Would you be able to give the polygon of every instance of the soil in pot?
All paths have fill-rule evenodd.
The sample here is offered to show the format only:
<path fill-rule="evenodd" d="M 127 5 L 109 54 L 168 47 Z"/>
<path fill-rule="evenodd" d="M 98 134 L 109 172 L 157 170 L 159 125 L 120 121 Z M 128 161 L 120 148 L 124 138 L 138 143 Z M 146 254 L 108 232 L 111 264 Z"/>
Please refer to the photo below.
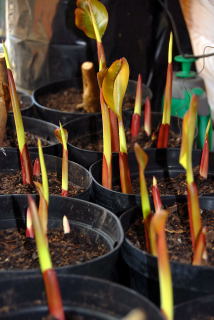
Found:
<path fill-rule="evenodd" d="M 70 234 L 64 234 L 62 228 L 52 229 L 48 231 L 48 240 L 50 252 L 53 264 L 56 267 L 62 267 L 68 265 L 77 265 L 103 255 L 110 250 L 109 246 L 102 237 L 95 236 L 92 231 L 86 232 L 78 226 L 72 225 Z M 22 269 L 22 270 L 38 268 L 39 263 L 35 240 L 33 239 L 26 238 L 25 231 L 24 229 L 18 229 L 11 228 L 0 230 L 0 270 L 17 269 Z"/>
<path fill-rule="evenodd" d="M 186 176 L 185 172 L 181 172 L 177 171 L 178 173 L 174 172 L 175 176 L 164 176 L 164 173 L 161 177 L 157 176 L 158 185 L 160 192 L 161 196 L 176 195 L 187 195 Z M 194 177 L 198 190 L 199 194 L 214 194 L 214 178 L 212 174 L 208 175 L 207 179 L 202 178 L 199 173 L 199 166 L 194 167 Z M 133 178 L 132 180 L 133 192 L 135 194 L 140 194 L 139 178 Z M 147 175 L 146 179 L 149 192 L 151 195 L 153 175 Z M 117 191 L 121 192 L 120 186 L 115 185 L 113 189 Z"/>
<path fill-rule="evenodd" d="M 49 141 L 39 136 L 29 132 L 25 132 L 26 144 L 27 142 L 28 147 L 32 147 L 36 148 L 38 144 L 38 139 L 39 137 L 42 143 L 42 146 L 46 147 L 54 144 L 54 142 Z M 7 128 L 6 135 L 2 146 L 0 147 L 8 147 L 17 148 L 18 146 L 16 131 L 11 128 Z"/>
<path fill-rule="evenodd" d="M 77 105 L 82 103 L 82 90 L 81 90 L 77 88 L 69 87 L 67 88 L 63 88 L 59 90 L 56 92 L 49 92 L 41 94 L 42 95 L 38 97 L 38 102 L 42 105 L 48 108 L 64 112 L 71 112 L 88 113 L 82 108 L 78 108 Z M 124 99 L 124 109 L 129 109 L 134 107 L 134 105 L 135 99 L 133 95 L 129 94 L 127 94 Z"/>
<path fill-rule="evenodd" d="M 10 172 L 4 172 L 0 173 L 0 182 L 1 180 L 0 189 L 0 194 L 29 194 L 27 193 L 33 194 L 37 193 L 36 189 L 34 185 L 24 185 L 22 182 L 22 175 L 20 170 L 14 170 Z M 60 177 L 58 177 L 56 172 L 49 172 L 48 175 L 49 188 L 49 192 L 50 194 L 59 195 L 61 194 L 61 186 L 62 182 Z M 84 192 L 84 188 L 81 187 L 72 183 L 73 182 L 69 182 L 68 189 L 68 197 L 73 197 Z M 37 181 L 41 182 L 41 178 L 40 176 L 38 180 L 35 176 L 34 181 L 39 180 Z"/>
<path fill-rule="evenodd" d="M 189 221 L 187 211 L 187 203 L 176 203 L 172 206 L 167 208 L 170 213 L 168 217 L 167 223 L 165 228 L 170 259 L 171 261 L 183 263 L 191 264 L 192 258 L 192 249 L 190 233 Z M 207 233 L 206 242 L 207 254 L 208 258 L 206 262 L 204 260 L 202 265 L 214 266 L 214 210 L 201 209 L 201 216 L 203 225 L 207 227 Z M 144 230 L 142 222 L 142 217 L 139 217 L 131 226 L 126 233 L 126 237 L 138 248 L 142 250 L 146 251 L 145 243 Z"/>
<path fill-rule="evenodd" d="M 74 145 L 78 148 L 83 149 L 94 151 L 102 152 L 103 150 L 103 144 L 102 131 L 98 131 L 100 132 L 90 134 L 90 135 L 70 140 L 69 142 Z M 133 151 L 134 147 L 134 143 L 137 142 L 145 149 L 152 148 L 156 148 L 157 144 L 158 133 L 158 129 L 155 130 L 149 138 L 141 128 L 138 138 L 132 140 L 130 129 L 126 129 L 127 144 L 128 152 Z M 180 135 L 175 133 L 174 131 L 170 130 L 169 145 L 169 147 L 175 148 L 179 148 L 181 144 L 181 137 Z"/>

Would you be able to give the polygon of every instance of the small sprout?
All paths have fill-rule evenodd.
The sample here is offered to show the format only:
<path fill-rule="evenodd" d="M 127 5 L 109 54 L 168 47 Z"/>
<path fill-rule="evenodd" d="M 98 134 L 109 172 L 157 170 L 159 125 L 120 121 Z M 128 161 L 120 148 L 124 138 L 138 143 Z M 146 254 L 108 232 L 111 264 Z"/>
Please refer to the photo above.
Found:
<path fill-rule="evenodd" d="M 52 316 L 58 320 L 65 320 L 65 317 L 63 307 L 62 299 L 56 272 L 53 268 L 51 259 L 49 251 L 48 243 L 46 235 L 44 232 L 38 213 L 36 205 L 32 197 L 29 194 L 28 198 L 28 202 L 30 213 L 32 218 L 35 235 L 36 243 L 41 271 L 43 276 L 47 298 L 49 311 Z"/>
<path fill-rule="evenodd" d="M 163 209 L 163 205 L 161 200 L 160 193 L 157 183 L 157 179 L 153 176 L 153 180 L 152 193 L 153 199 L 155 210 L 155 212 L 157 212 L 162 209 Z"/>
<path fill-rule="evenodd" d="M 43 151 L 40 138 L 39 140 L 38 138 L 38 144 L 39 158 L 41 171 L 42 177 L 42 185 L 45 199 L 48 206 L 49 200 L 49 192 L 48 177 L 45 163 Z"/>
<path fill-rule="evenodd" d="M 150 136 L 151 134 L 152 129 L 151 118 L 151 105 L 150 98 L 147 96 L 145 100 L 144 113 L 144 131 L 146 132 L 147 136 Z"/>
<path fill-rule="evenodd" d="M 138 309 L 133 309 L 133 310 L 129 312 L 126 316 L 121 319 L 123 320 L 146 320 L 147 318 L 147 317 L 144 310 Z"/>
<path fill-rule="evenodd" d="M 170 125 L 171 110 L 172 90 L 172 77 L 173 73 L 172 66 L 172 50 L 173 38 L 172 33 L 171 31 L 170 36 L 168 51 L 168 63 L 167 74 L 165 90 L 164 99 L 163 116 L 161 125 L 159 129 L 159 132 L 157 144 L 157 148 L 167 148 L 168 144 L 169 133 Z"/>
<path fill-rule="evenodd" d="M 2 43 L 7 67 L 8 81 L 10 94 L 14 117 L 16 129 L 18 144 L 20 154 L 20 158 L 22 173 L 23 184 L 31 184 L 33 183 L 32 178 L 32 164 L 31 166 L 30 158 L 27 146 L 25 139 L 25 135 L 23 123 L 20 109 L 20 105 L 18 97 L 14 80 L 11 66 L 10 65 L 9 59 L 6 47 L 4 43 Z"/>
<path fill-rule="evenodd" d="M 158 269 L 159 275 L 160 291 L 161 309 L 163 313 L 167 320 L 173 320 L 173 292 L 172 279 L 170 267 L 169 258 L 166 239 L 165 230 L 165 226 L 168 215 L 168 212 L 165 210 L 160 210 L 159 212 L 155 213 L 151 221 L 152 228 L 153 228 L 156 234 L 156 242 L 158 261 Z"/>
<path fill-rule="evenodd" d="M 40 167 L 40 163 L 39 158 L 36 158 L 34 162 L 33 169 L 33 176 L 38 177 L 40 176 L 41 171 Z"/>
<path fill-rule="evenodd" d="M 138 137 L 139 132 L 140 128 L 141 116 L 142 98 L 142 77 L 139 73 L 138 77 L 135 101 L 134 112 L 132 116 L 131 127 L 131 133 L 132 139 Z"/>
<path fill-rule="evenodd" d="M 0 121 L 0 146 L 2 146 L 5 137 L 7 121 L 8 112 L 10 105 L 10 97 L 8 83 L 7 68 L 5 59 L 4 54 L 0 53 L 0 116 L 1 114 Z"/>
<path fill-rule="evenodd" d="M 68 196 L 68 151 L 67 146 L 68 134 L 67 130 L 62 127 L 61 122 L 60 124 L 60 128 L 58 128 L 55 130 L 55 134 L 58 140 L 62 145 L 63 150 L 62 161 L 62 196 Z"/>
<path fill-rule="evenodd" d="M 134 149 L 139 169 L 140 190 L 141 198 L 141 203 L 143 215 L 145 231 L 146 243 L 146 247 L 148 252 L 150 252 L 152 247 L 151 240 L 152 242 L 150 231 L 151 210 L 148 191 L 144 172 L 148 162 L 148 156 L 143 150 L 138 143 L 134 143 Z"/>
<path fill-rule="evenodd" d="M 26 217 L 26 237 L 28 238 L 32 238 L 33 240 L 34 236 L 34 233 L 32 220 L 30 212 L 30 211 L 29 207 L 27 210 Z"/>
<path fill-rule="evenodd" d="M 45 198 L 43 186 L 38 182 L 36 181 L 34 181 L 34 183 L 38 192 L 40 197 L 39 206 L 39 214 L 40 220 L 44 233 L 47 234 L 48 228 L 48 204 L 46 199 Z"/>
<path fill-rule="evenodd" d="M 205 179 L 207 179 L 208 174 L 209 162 L 209 143 L 208 138 L 211 122 L 211 120 L 209 120 L 207 126 L 205 134 L 205 139 L 202 154 L 200 166 L 200 171 L 199 169 L 200 176 L 204 178 Z"/>
<path fill-rule="evenodd" d="M 63 226 L 64 234 L 66 234 L 70 233 L 70 225 L 68 219 L 66 215 L 64 215 L 63 218 Z"/>
<path fill-rule="evenodd" d="M 208 257 L 207 258 L 206 243 L 206 237 L 207 231 L 206 227 L 203 227 L 198 236 L 198 238 L 196 242 L 194 253 L 193 260 L 192 264 L 195 265 L 201 265 L 203 260 L 207 261 Z"/>

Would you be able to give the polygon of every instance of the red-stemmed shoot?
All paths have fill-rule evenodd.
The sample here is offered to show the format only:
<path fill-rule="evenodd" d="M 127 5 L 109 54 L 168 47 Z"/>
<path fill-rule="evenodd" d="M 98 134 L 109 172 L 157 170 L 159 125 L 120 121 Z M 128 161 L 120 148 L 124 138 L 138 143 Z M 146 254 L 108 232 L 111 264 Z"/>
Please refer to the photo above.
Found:
<path fill-rule="evenodd" d="M 161 200 L 160 193 L 157 182 L 157 180 L 154 176 L 153 179 L 152 194 L 154 206 L 155 210 L 155 212 L 157 212 L 162 209 L 163 209 L 163 205 Z"/>
<path fill-rule="evenodd" d="M 208 256 L 207 258 L 206 243 L 206 235 L 207 231 L 206 227 L 203 227 L 199 234 L 198 238 L 197 239 L 193 256 L 193 259 L 192 264 L 195 265 L 201 265 L 203 260 L 207 261 Z"/>
<path fill-rule="evenodd" d="M 35 177 L 39 177 L 41 172 L 40 164 L 39 159 L 40 158 L 36 158 L 34 161 L 33 168 L 33 176 Z"/>
<path fill-rule="evenodd" d="M 129 66 L 127 61 L 124 57 L 112 63 L 105 74 L 102 85 L 102 90 L 105 101 L 112 110 L 116 115 L 118 120 L 119 134 L 120 149 L 119 156 L 120 178 L 121 184 L 121 188 L 123 193 L 132 193 L 132 187 L 131 183 L 130 172 L 128 164 L 128 157 L 126 139 L 124 125 L 122 115 L 122 105 L 125 93 L 127 88 L 129 76 Z"/>
<path fill-rule="evenodd" d="M 166 82 L 164 98 L 163 114 L 162 118 L 162 122 L 160 126 L 158 135 L 157 148 L 166 148 L 168 147 L 168 143 L 170 126 L 171 108 L 172 92 L 172 77 L 173 73 L 172 66 L 172 46 L 173 40 L 172 33 L 170 33 L 170 37 L 168 51 L 168 64 Z"/>
<path fill-rule="evenodd" d="M 195 132 L 196 121 L 197 111 L 197 105 L 198 101 L 196 95 L 192 95 L 189 109 L 186 113 L 183 119 L 182 132 L 182 142 L 179 161 L 181 165 L 185 168 L 186 172 L 187 191 L 188 203 L 188 211 L 190 224 L 190 228 L 192 244 L 193 252 L 194 252 L 196 242 L 202 227 L 201 221 L 201 217 L 199 204 L 198 193 L 197 187 L 194 181 L 194 178 L 192 166 L 192 150 Z"/>
<path fill-rule="evenodd" d="M 42 185 L 44 192 L 44 196 L 48 206 L 49 203 L 49 190 L 48 177 L 46 168 L 46 164 L 45 163 L 43 151 L 41 141 L 42 140 L 38 139 L 38 144 L 39 162 L 41 171 L 42 179 Z"/>
<path fill-rule="evenodd" d="M 18 97 L 11 67 L 6 47 L 3 42 L 2 46 L 3 45 L 4 52 L 7 68 L 8 81 L 10 94 L 14 117 L 16 129 L 18 144 L 20 154 L 20 158 L 23 184 L 31 184 L 33 183 L 32 178 L 32 167 L 28 150 L 27 145 L 25 139 L 25 135 L 23 123 L 20 109 L 20 105 Z"/>
<path fill-rule="evenodd" d="M 26 217 L 26 237 L 29 238 L 33 239 L 34 237 L 33 223 L 32 220 L 30 212 L 30 211 L 29 207 L 27 210 Z"/>
<path fill-rule="evenodd" d="M 135 155 L 138 163 L 139 171 L 140 190 L 141 198 L 141 203 L 143 216 L 143 220 L 145 233 L 146 244 L 146 248 L 148 252 L 152 252 L 154 255 L 154 239 L 152 235 L 152 233 L 150 233 L 150 224 L 152 213 L 151 215 L 151 210 L 148 191 L 146 181 L 145 174 L 144 172 L 148 162 L 148 156 L 140 146 L 138 143 L 135 143 L 134 146 Z"/>
<path fill-rule="evenodd" d="M 0 116 L 0 146 L 2 146 L 4 141 L 6 130 L 8 112 L 10 104 L 10 97 L 8 83 L 7 68 L 4 54 L 0 52 Z"/>
<path fill-rule="evenodd" d="M 35 202 L 31 196 L 28 196 L 28 201 L 30 213 L 32 218 L 35 235 L 36 243 L 37 248 L 38 252 L 40 267 L 44 281 L 47 298 L 49 311 L 52 316 L 58 320 L 65 320 L 65 318 L 61 294 L 57 277 L 55 270 L 53 268 L 51 259 L 49 251 L 47 238 L 42 226 Z"/>
<path fill-rule="evenodd" d="M 150 136 L 152 131 L 151 116 L 151 105 L 150 98 L 147 96 L 145 100 L 144 109 L 144 130 L 148 137 L 149 136 Z"/>
<path fill-rule="evenodd" d="M 163 313 L 167 320 L 173 320 L 173 294 L 172 279 L 169 258 L 167 245 L 165 231 L 165 226 L 168 215 L 168 212 L 165 210 L 161 210 L 156 212 L 152 218 L 151 223 L 152 228 L 155 232 L 156 236 L 156 243 L 158 262 L 159 281 L 160 285 L 160 291 L 161 309 Z"/>
<path fill-rule="evenodd" d="M 58 128 L 55 130 L 55 134 L 58 140 L 62 145 L 63 154 L 62 155 L 62 194 L 60 195 L 64 196 L 68 196 L 68 151 L 67 146 L 68 134 L 67 130 L 62 127 L 61 122 L 60 124 L 60 128 Z"/>
<path fill-rule="evenodd" d="M 140 73 L 138 76 L 138 78 L 136 90 L 135 104 L 134 108 L 134 112 L 132 116 L 131 125 L 131 135 L 132 139 L 136 139 L 138 136 L 140 129 L 141 121 L 141 117 L 142 99 L 142 77 Z"/>
<path fill-rule="evenodd" d="M 203 147 L 201 160 L 200 165 L 200 171 L 199 169 L 200 176 L 204 178 L 205 179 L 207 179 L 208 174 L 209 160 L 209 137 L 208 139 L 209 133 L 211 122 L 211 120 L 209 120 L 207 126 L 205 134 L 205 138 L 204 145 Z"/>

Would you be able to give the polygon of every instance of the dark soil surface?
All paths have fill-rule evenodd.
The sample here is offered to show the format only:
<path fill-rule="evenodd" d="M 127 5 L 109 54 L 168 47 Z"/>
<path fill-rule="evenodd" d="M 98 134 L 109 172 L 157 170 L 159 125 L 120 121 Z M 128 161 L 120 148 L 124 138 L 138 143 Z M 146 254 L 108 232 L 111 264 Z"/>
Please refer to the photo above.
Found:
<path fill-rule="evenodd" d="M 173 261 L 190 264 L 192 260 L 192 251 L 190 233 L 189 225 L 188 220 L 187 208 L 186 204 L 176 204 L 168 209 L 169 213 L 167 224 L 165 228 L 170 258 L 171 261 Z M 201 210 L 201 214 L 203 225 L 207 227 L 207 246 L 208 261 L 203 263 L 205 265 L 214 266 L 214 210 Z M 129 229 L 126 234 L 126 235 L 131 241 L 135 246 L 145 251 L 145 241 L 142 220 L 138 219 Z"/>
<path fill-rule="evenodd" d="M 45 139 L 29 132 L 25 132 L 26 142 L 29 148 L 30 147 L 37 147 L 38 143 L 38 138 L 40 138 L 41 142 L 43 147 L 53 144 L 53 142 L 45 140 Z M 17 147 L 18 145 L 16 132 L 15 130 L 11 130 L 11 128 L 7 128 L 6 136 L 3 143 L 2 147 Z"/>
<path fill-rule="evenodd" d="M 103 144 L 102 131 L 99 132 L 94 134 L 82 136 L 76 139 L 71 139 L 69 142 L 75 146 L 81 149 L 83 149 L 102 152 L 103 150 Z M 132 140 L 129 128 L 126 132 L 127 142 L 128 151 L 133 151 L 134 143 L 137 142 L 145 149 L 150 148 L 155 148 L 157 144 L 157 140 L 158 134 L 155 130 L 151 136 L 152 137 L 148 137 L 142 129 L 141 130 L 137 139 L 133 140 Z M 170 133 L 169 143 L 169 147 L 176 147 L 176 148 L 180 147 L 181 141 L 181 137 L 175 133 L 171 130 Z"/>
<path fill-rule="evenodd" d="M 54 267 L 60 267 L 68 265 L 77 265 L 102 255 L 108 252 L 109 248 L 105 241 L 101 237 L 97 240 L 97 235 L 80 227 L 73 225 L 70 233 L 65 235 L 62 229 L 55 229 L 49 230 L 48 235 L 49 247 L 52 260 Z M 39 268 L 39 265 L 37 251 L 34 239 L 28 239 L 25 235 L 25 230 L 18 231 L 12 228 L 10 229 L 0 230 L 0 269 L 26 269 Z"/>
<path fill-rule="evenodd" d="M 77 105 L 82 103 L 82 91 L 75 88 L 68 88 L 66 89 L 62 89 L 55 93 L 49 93 L 41 95 L 38 99 L 38 102 L 42 105 L 48 108 L 53 109 L 54 109 L 65 112 L 77 112 L 86 113 L 86 111 L 82 108 L 77 108 Z M 126 96 L 124 100 L 124 109 L 131 108 L 133 108 L 134 104 L 134 98 L 130 96 Z"/>
<path fill-rule="evenodd" d="M 22 180 L 21 171 L 17 171 L 13 171 L 4 173 L 0 173 L 0 182 L 1 180 L 0 189 L 0 194 L 29 194 L 29 193 L 33 194 L 37 193 L 35 187 L 30 185 L 24 185 L 22 184 Z M 50 194 L 59 195 L 61 195 L 61 178 L 56 176 L 58 175 L 54 172 L 50 172 L 49 174 L 48 172 L 49 192 Z M 83 192 L 85 190 L 79 186 L 75 185 L 70 182 L 69 181 L 68 191 L 68 195 L 69 197 L 73 197 Z M 40 177 L 39 179 L 35 177 L 33 180 L 37 180 L 41 181 Z"/>
<path fill-rule="evenodd" d="M 186 187 L 186 175 L 185 173 L 181 173 L 175 177 L 156 177 L 157 179 L 159 189 L 162 196 L 165 195 L 183 195 L 187 194 Z M 208 175 L 208 179 L 206 179 L 202 178 L 199 174 L 199 167 L 195 167 L 194 170 L 194 177 L 196 185 L 197 185 L 199 194 L 209 194 L 214 193 L 214 176 Z M 132 179 L 133 193 L 138 194 L 140 193 L 139 177 L 135 179 Z M 152 193 L 152 181 L 153 177 L 151 176 L 147 176 L 146 178 L 148 190 L 149 190 L 150 194 Z M 116 191 L 122 192 L 120 186 L 117 185 L 112 188 Z"/>

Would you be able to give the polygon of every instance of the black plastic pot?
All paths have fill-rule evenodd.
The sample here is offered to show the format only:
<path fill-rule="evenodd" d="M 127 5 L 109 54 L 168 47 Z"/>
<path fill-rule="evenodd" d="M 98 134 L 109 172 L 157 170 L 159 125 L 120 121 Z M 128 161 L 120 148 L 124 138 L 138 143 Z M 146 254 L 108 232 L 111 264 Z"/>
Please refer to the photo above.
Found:
<path fill-rule="evenodd" d="M 119 220 L 113 213 L 101 207 L 86 201 L 78 199 L 55 196 L 50 197 L 49 209 L 48 228 L 62 227 L 62 219 L 65 213 L 66 214 L 71 226 L 71 232 L 77 230 L 81 230 L 89 235 L 98 241 L 102 239 L 109 249 L 107 253 L 91 260 L 77 265 L 70 265 L 56 268 L 58 273 L 87 275 L 112 280 L 117 280 L 117 271 L 116 269 L 119 251 L 120 248 L 124 239 L 123 231 Z M 11 227 L 25 228 L 26 224 L 25 219 L 28 204 L 26 195 L 11 195 L 7 196 L 0 196 L 1 207 L 0 210 L 0 229 L 13 228 Z M 0 270 L 0 278 L 35 274 L 39 274 L 39 264 L 38 269 L 20 270 L 16 269 L 12 270 Z"/>
<path fill-rule="evenodd" d="M 57 127 L 56 125 L 38 119 L 27 117 L 22 117 L 25 131 L 36 135 L 37 136 L 46 140 L 51 144 L 47 146 L 43 146 L 43 151 L 44 153 L 53 155 L 57 156 L 59 153 L 61 149 L 60 145 L 56 137 L 55 136 L 54 131 Z M 14 129 L 15 132 L 15 126 L 14 119 L 12 114 L 9 114 L 8 117 L 7 126 Z M 29 147 L 29 151 L 33 152 L 37 152 L 39 148 L 35 147 Z M 8 147 L 3 148 L 6 150 L 12 150 L 16 148 Z"/>
<path fill-rule="evenodd" d="M 85 190 L 79 194 L 75 197 L 86 200 L 90 200 L 91 196 L 92 188 L 92 180 L 91 176 L 87 170 L 83 167 L 76 163 L 69 161 L 69 181 Z M 20 170 L 20 160 L 18 151 L 13 151 L 4 149 L 0 149 L 0 171 L 5 173 L 6 172 L 11 172 L 15 170 Z M 62 159 L 51 155 L 45 155 L 45 160 L 47 171 L 52 171 L 57 172 L 58 176 L 61 177 L 61 169 Z M 38 153 L 30 153 L 30 157 L 32 162 L 38 157 Z"/>
<path fill-rule="evenodd" d="M 141 199 L 139 194 L 126 194 L 104 188 L 101 183 L 102 179 L 102 160 L 99 160 L 91 166 L 89 171 L 91 172 L 93 181 L 93 201 L 107 208 L 116 214 L 119 215 L 127 209 L 137 205 L 140 206 Z M 145 171 L 146 176 L 164 177 L 174 177 L 184 171 L 183 167 L 179 163 L 179 159 L 180 149 L 175 149 L 169 148 L 167 149 L 147 149 L 146 152 L 149 158 L 148 164 Z M 131 174 L 131 176 L 134 180 L 138 175 L 138 164 L 134 153 L 129 153 L 128 157 Z M 113 175 L 113 185 L 121 184 L 120 183 L 118 155 L 114 155 L 112 161 Z M 201 150 L 193 150 L 193 166 L 199 165 L 201 158 Z M 214 175 L 214 153 L 211 151 L 209 161 L 209 174 Z M 176 198 L 175 194 L 168 197 Z"/>
<path fill-rule="evenodd" d="M 126 237 L 122 249 L 122 256 L 125 262 L 128 266 L 128 274 L 126 274 L 126 282 L 129 278 L 128 284 L 134 289 L 147 297 L 157 304 L 159 304 L 159 288 L 158 279 L 157 258 L 137 248 Z M 206 266 L 193 266 L 189 264 L 178 263 L 176 262 L 171 262 L 171 266 L 174 294 L 174 302 L 177 304 L 209 294 L 214 294 L 214 268 Z M 140 207 L 136 207 L 128 210 L 121 217 L 121 222 L 125 233 L 138 216 L 142 216 L 142 212 Z M 214 197 L 200 197 L 200 205 L 201 209 L 214 210 Z M 174 204 L 175 200 L 179 202 L 186 202 L 186 197 L 180 197 L 176 199 L 164 197 L 163 200 L 164 205 L 167 207 Z"/>
<path fill-rule="evenodd" d="M 82 89 L 82 78 L 72 78 L 71 80 L 67 80 L 53 83 L 41 87 L 37 89 L 33 92 L 33 99 L 35 107 L 37 117 L 42 119 L 59 125 L 59 121 L 64 124 L 72 120 L 76 119 L 80 117 L 82 118 L 88 115 L 87 113 L 77 112 L 65 112 L 54 109 L 49 108 L 40 104 L 39 99 L 43 94 L 54 93 L 58 92 L 58 91 L 72 87 L 79 89 Z M 130 80 L 128 85 L 127 92 L 135 95 L 136 85 L 136 81 Z M 143 102 L 146 96 L 152 97 L 150 89 L 143 85 Z M 101 113 L 92 113 L 96 115 Z"/>
<path fill-rule="evenodd" d="M 64 127 L 68 130 L 69 136 L 69 140 L 75 141 L 75 138 L 82 138 L 83 142 L 86 136 L 89 138 L 91 142 L 97 141 L 97 138 L 101 135 L 102 129 L 102 118 L 100 114 L 98 115 L 92 115 L 82 119 L 77 119 L 71 122 Z M 75 143 L 69 142 L 68 145 L 69 154 L 69 158 L 74 161 L 79 163 L 85 167 L 88 168 L 95 162 L 102 159 L 102 152 L 83 149 L 81 149 L 75 146 Z M 180 119 L 176 117 L 172 117 L 172 121 L 171 126 L 174 132 L 179 134 L 181 131 L 181 127 L 182 123 Z M 152 118 L 153 126 L 156 128 L 161 121 L 162 117 L 162 114 L 157 112 L 152 113 Z M 126 128 L 130 128 L 132 113 L 127 111 L 124 115 L 124 123 Z M 143 123 L 143 118 L 141 122 Z"/>
<path fill-rule="evenodd" d="M 133 309 L 140 308 L 144 311 L 147 320 L 163 320 L 161 313 L 150 301 L 131 290 L 115 284 L 111 282 L 89 277 L 71 276 L 60 275 L 59 278 L 65 312 L 69 319 L 81 318 L 88 319 L 107 320 L 120 319 Z M 29 320 L 40 319 L 48 315 L 47 302 L 45 299 L 45 291 L 41 276 L 28 276 L 12 281 L 2 281 L 0 289 L 0 308 L 7 311 L 0 314 L 0 319 L 8 320 L 11 319 L 16 320 L 20 319 Z M 6 310 L 5 305 L 9 307 L 9 310 Z M 9 300 L 5 297 L 11 296 Z"/>
<path fill-rule="evenodd" d="M 192 300 L 182 304 L 176 306 L 174 319 L 177 320 L 181 320 L 179 319 L 185 320 L 206 319 L 213 319 L 214 315 L 214 307 L 213 305 L 214 297 L 212 294 L 211 296 L 207 296 Z"/>

